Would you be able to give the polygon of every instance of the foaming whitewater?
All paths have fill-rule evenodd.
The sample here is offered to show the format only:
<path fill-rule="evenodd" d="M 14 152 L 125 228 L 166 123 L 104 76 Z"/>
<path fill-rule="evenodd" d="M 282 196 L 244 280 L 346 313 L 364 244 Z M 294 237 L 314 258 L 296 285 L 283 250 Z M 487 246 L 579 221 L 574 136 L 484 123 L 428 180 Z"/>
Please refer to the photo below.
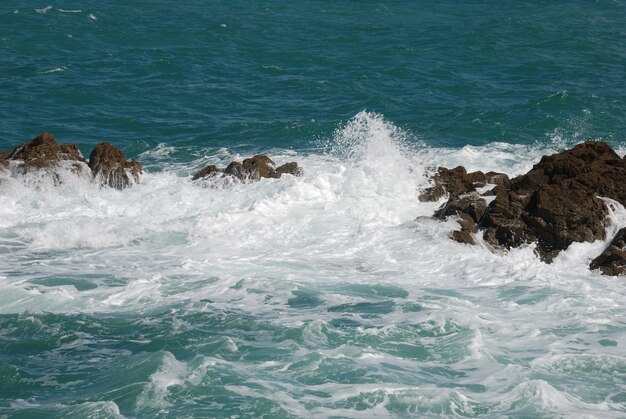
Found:
<path fill-rule="evenodd" d="M 271 156 L 277 165 L 296 160 L 303 167 L 305 175 L 247 183 L 192 182 L 190 164 L 174 160 L 176 147 L 160 145 L 140 156 L 149 168 L 141 183 L 122 191 L 98 187 L 88 179 L 66 176 L 58 186 L 2 175 L 0 182 L 0 309 L 5 365 L 18 365 L 1 371 L 2 380 L 17 387 L 18 398 L 0 411 L 88 416 L 202 416 L 353 417 L 436 416 L 580 416 L 621 417 L 626 410 L 626 369 L 624 321 L 626 290 L 622 282 L 587 271 L 589 262 L 607 242 L 573 245 L 550 265 L 538 262 L 531 245 L 498 255 L 480 246 L 461 245 L 447 238 L 457 223 L 429 218 L 438 203 L 420 203 L 416 197 L 429 183 L 424 173 L 435 166 L 463 164 L 471 170 L 499 170 L 513 175 L 526 171 L 544 154 L 552 153 L 554 144 L 524 146 L 496 143 L 483 147 L 436 149 L 414 139 L 379 115 L 362 111 L 335 133 L 324 153 L 308 154 L 277 150 Z M 209 153 L 194 149 L 193 169 L 244 157 L 223 149 Z M 612 230 L 626 223 L 625 209 L 611 204 Z M 39 352 L 15 346 L 17 341 L 31 343 Z"/>

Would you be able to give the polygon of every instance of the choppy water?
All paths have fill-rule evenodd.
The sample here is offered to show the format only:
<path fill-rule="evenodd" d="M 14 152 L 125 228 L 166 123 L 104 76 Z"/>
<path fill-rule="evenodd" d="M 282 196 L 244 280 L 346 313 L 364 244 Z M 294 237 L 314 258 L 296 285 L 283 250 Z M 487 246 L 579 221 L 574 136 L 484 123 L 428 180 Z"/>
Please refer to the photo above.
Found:
<path fill-rule="evenodd" d="M 88 180 L 68 176 L 59 188 L 35 178 L 17 180 L 0 174 L 0 417 L 404 417 L 408 416 L 623 417 L 626 413 L 626 282 L 587 271 L 587 264 L 607 243 L 574 244 L 550 265 L 538 263 L 531 246 L 496 255 L 483 247 L 460 245 L 447 238 L 457 224 L 428 218 L 437 204 L 417 201 L 427 167 L 462 164 L 473 170 L 498 170 L 513 175 L 527 171 L 539 158 L 587 139 L 604 139 L 623 156 L 626 152 L 624 2 L 519 3 L 431 5 L 414 2 L 272 2 L 260 5 L 237 2 L 190 2 L 184 6 L 163 1 L 124 3 L 113 1 L 105 6 L 8 2 L 0 7 L 0 149 L 7 150 L 47 129 L 62 142 L 77 143 L 86 155 L 97 141 L 109 140 L 146 166 L 143 182 L 125 191 L 98 188 Z M 222 165 L 262 151 L 279 163 L 298 160 L 305 174 L 225 187 L 191 182 L 190 174 L 208 164 Z M 615 210 L 611 230 L 626 224 L 626 210 Z"/>

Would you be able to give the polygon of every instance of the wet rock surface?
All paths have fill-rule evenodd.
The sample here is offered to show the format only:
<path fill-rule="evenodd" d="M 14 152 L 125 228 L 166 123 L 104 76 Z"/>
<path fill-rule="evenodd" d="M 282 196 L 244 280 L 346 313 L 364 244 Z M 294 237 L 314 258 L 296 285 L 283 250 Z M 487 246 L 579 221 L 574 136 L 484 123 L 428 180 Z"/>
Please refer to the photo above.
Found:
<path fill-rule="evenodd" d="M 499 191 L 482 221 L 482 226 L 486 229 L 485 238 L 489 243 L 508 248 L 531 242 L 537 242 L 537 251 L 542 260 L 549 262 L 562 250 L 566 249 L 571 243 L 604 239 L 608 213 L 606 205 L 599 197 L 611 198 L 624 205 L 626 201 L 626 162 L 615 153 L 605 142 L 585 142 L 567 151 L 542 158 L 527 174 L 512 179 L 508 188 Z"/>
<path fill-rule="evenodd" d="M 10 165 L 8 159 L 8 158 L 10 154 L 9 152 L 0 152 L 0 170 L 6 170 L 8 169 Z"/>
<path fill-rule="evenodd" d="M 192 180 L 200 179 L 215 176 L 221 173 L 225 176 L 232 176 L 242 181 L 257 180 L 264 178 L 279 178 L 284 174 L 290 174 L 295 176 L 299 176 L 303 173 L 296 162 L 290 162 L 276 168 L 274 163 L 268 156 L 262 155 L 257 155 L 250 158 L 244 159 L 243 162 L 233 161 L 222 172 L 214 165 L 210 165 L 194 174 Z"/>
<path fill-rule="evenodd" d="M 219 172 L 218 168 L 214 165 L 210 165 L 197 172 L 193 175 L 192 180 L 196 180 L 202 178 L 214 176 L 218 174 Z"/>
<path fill-rule="evenodd" d="M 51 133 L 44 132 L 31 141 L 20 145 L 11 152 L 0 152 L 0 170 L 11 169 L 11 176 L 22 175 L 35 171 L 45 170 L 44 177 L 51 177 L 56 185 L 61 182 L 60 171 L 68 168 L 76 174 L 90 176 L 101 185 L 118 189 L 122 189 L 139 182 L 142 171 L 142 165 L 136 160 L 127 160 L 121 150 L 108 142 L 99 142 L 90 154 L 89 161 L 85 160 L 77 146 L 73 144 L 58 144 Z M 223 170 L 218 169 L 215 165 L 210 165 L 194 174 L 192 180 L 204 179 L 218 175 L 222 177 L 228 176 L 244 181 L 258 180 L 262 178 L 280 178 L 284 173 L 299 177 L 303 172 L 296 162 L 290 162 L 276 168 L 275 163 L 266 155 L 257 155 L 246 159 L 241 162 L 233 161 Z"/>
<path fill-rule="evenodd" d="M 447 195 L 449 200 L 435 212 L 434 217 L 444 219 L 450 216 L 455 216 L 459 217 L 460 230 L 452 232 L 451 237 L 460 243 L 475 244 L 474 234 L 478 232 L 478 226 L 486 210 L 488 201 L 485 197 L 492 194 L 491 187 L 481 194 L 477 191 L 489 185 L 495 187 L 505 187 L 509 181 L 508 175 L 492 172 L 484 173 L 480 171 L 468 173 L 464 167 L 460 166 L 452 169 L 440 167 L 433 177 L 433 186 L 425 190 L 418 198 L 422 201 L 435 201 Z"/>
<path fill-rule="evenodd" d="M 606 143 L 590 141 L 578 145 L 570 150 L 544 157 L 528 173 L 509 180 L 504 174 L 474 172 L 469 174 L 462 166 L 452 169 L 440 168 L 433 178 L 433 185 L 419 197 L 423 200 L 435 200 L 447 193 L 450 199 L 433 215 L 441 219 L 451 216 L 459 216 L 461 230 L 452 233 L 452 238 L 463 243 L 474 243 L 473 235 L 482 230 L 484 240 L 493 247 L 507 249 L 527 243 L 537 243 L 536 251 L 542 260 L 549 263 L 562 250 L 567 249 L 572 242 L 588 242 L 605 238 L 608 211 L 606 204 L 601 198 L 609 198 L 626 205 L 626 160 L 617 155 Z M 477 189 L 487 183 L 497 184 L 492 190 L 479 194 Z M 620 253 L 613 249 L 611 257 L 618 257 Z"/>
<path fill-rule="evenodd" d="M 602 253 L 591 262 L 590 267 L 593 270 L 598 269 L 605 275 L 613 276 L 626 275 L 626 227 L 618 231 L 609 245 Z"/>
<path fill-rule="evenodd" d="M 59 177 L 58 170 L 63 163 L 69 164 L 72 171 L 78 174 L 83 174 L 88 172 L 86 162 L 82 155 L 76 146 L 72 144 L 58 144 L 51 133 L 44 132 L 31 141 L 23 144 L 15 148 L 8 156 L 5 160 L 12 160 L 20 162 L 16 166 L 17 171 L 22 174 L 37 170 L 45 170 L 54 178 L 55 182 L 59 182 Z"/>
<path fill-rule="evenodd" d="M 102 142 L 97 144 L 93 151 L 91 152 L 89 160 L 89 166 L 93 174 L 93 177 L 99 181 L 101 185 L 106 185 L 118 189 L 122 189 L 139 182 L 139 178 L 142 170 L 141 164 L 135 160 L 127 161 L 121 150 L 107 142 Z"/>

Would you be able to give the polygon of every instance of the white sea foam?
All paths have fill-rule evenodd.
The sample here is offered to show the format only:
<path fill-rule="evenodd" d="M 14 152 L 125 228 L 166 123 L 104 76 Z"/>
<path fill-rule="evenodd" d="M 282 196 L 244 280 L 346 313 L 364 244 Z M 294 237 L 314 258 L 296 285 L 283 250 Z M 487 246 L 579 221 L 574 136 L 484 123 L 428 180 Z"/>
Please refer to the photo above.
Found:
<path fill-rule="evenodd" d="M 0 312 L 106 313 L 113 312 L 143 313 L 173 307 L 183 311 L 234 312 L 298 332 L 285 345 L 297 346 L 294 356 L 261 363 L 240 361 L 247 348 L 237 337 L 220 336 L 219 347 L 225 359 L 209 358 L 183 362 L 167 352 L 136 401 L 138 416 L 154 406 L 170 407 L 172 388 L 207 385 L 213 368 L 223 368 L 245 378 L 227 388 L 238 394 L 275 399 L 286 412 L 301 416 L 476 415 L 480 412 L 533 414 L 611 414 L 621 406 L 573 386 L 554 384 L 565 375 L 587 374 L 588 366 L 610 362 L 622 369 L 623 323 L 626 289 L 621 282 L 588 271 L 588 264 L 610 240 L 573 245 L 548 265 L 539 262 L 531 246 L 496 254 L 483 247 L 458 244 L 447 237 L 457 226 L 455 220 L 438 221 L 429 217 L 438 203 L 421 203 L 416 197 L 429 184 L 423 173 L 428 166 L 465 164 L 470 170 L 496 170 L 515 175 L 526 170 L 553 147 L 500 144 L 456 150 L 410 145 L 404 133 L 378 115 L 362 112 L 336 133 L 327 154 L 301 154 L 285 151 L 271 155 L 278 165 L 296 159 L 304 169 L 304 175 L 228 185 L 208 185 L 190 180 L 190 166 L 167 162 L 177 148 L 161 144 L 140 157 L 151 165 L 141 183 L 122 191 L 96 186 L 89 177 L 62 176 L 60 186 L 37 174 L 24 179 L 0 172 Z M 222 150 L 208 155 L 199 152 L 192 165 L 223 164 L 239 155 Z M 341 369 L 364 371 L 383 383 L 341 381 Z M 609 233 L 625 223 L 625 209 L 613 204 Z M 194 327 L 182 318 L 172 320 L 173 334 Z M 442 375 L 453 381 L 446 390 L 439 386 Z M 334 383 L 323 379 L 328 372 L 339 374 Z M 69 278 L 77 281 L 49 282 L 48 278 Z M 303 392 L 302 387 L 328 396 Z M 605 368 L 603 377 L 616 377 Z M 576 358 L 583 351 L 590 358 Z"/>
<path fill-rule="evenodd" d="M 66 70 L 67 68 L 64 66 L 59 66 L 61 67 L 57 67 L 38 73 L 41 74 L 48 74 L 62 72 Z"/>
<path fill-rule="evenodd" d="M 53 9 L 53 7 L 54 6 L 50 5 L 43 8 L 36 9 L 34 10 L 38 13 L 46 14 L 49 11 Z"/>

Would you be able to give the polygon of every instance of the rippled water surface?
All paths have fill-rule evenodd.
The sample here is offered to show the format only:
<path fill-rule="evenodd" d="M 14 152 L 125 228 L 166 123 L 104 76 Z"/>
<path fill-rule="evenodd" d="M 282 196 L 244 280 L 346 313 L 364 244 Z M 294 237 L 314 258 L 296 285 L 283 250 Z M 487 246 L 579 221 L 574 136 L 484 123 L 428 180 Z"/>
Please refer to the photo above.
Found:
<path fill-rule="evenodd" d="M 98 141 L 110 141 L 144 164 L 143 181 L 124 191 L 96 187 L 90 180 L 62 172 L 62 184 L 56 187 L 34 174 L 21 179 L 0 172 L 0 417 L 419 417 L 423 416 L 506 417 L 623 417 L 626 413 L 626 286 L 623 278 L 606 278 L 586 268 L 605 243 L 574 244 L 550 265 L 538 262 L 531 245 L 502 254 L 448 240 L 456 220 L 440 221 L 429 218 L 438 203 L 420 203 L 416 197 L 429 184 L 425 172 L 438 165 L 521 175 L 542 157 L 588 139 L 606 140 L 622 157 L 626 152 L 624 2 L 424 4 L 420 2 L 188 2 L 184 4 L 162 1 L 96 4 L 8 2 L 0 8 L 0 150 L 8 150 L 48 129 L 61 142 L 77 143 L 86 156 Z M 256 153 L 266 153 L 278 164 L 297 160 L 305 174 L 242 184 L 191 180 L 191 174 L 211 163 L 221 167 Z M 626 210 L 618 207 L 611 216 L 610 232 L 626 224 Z"/>

